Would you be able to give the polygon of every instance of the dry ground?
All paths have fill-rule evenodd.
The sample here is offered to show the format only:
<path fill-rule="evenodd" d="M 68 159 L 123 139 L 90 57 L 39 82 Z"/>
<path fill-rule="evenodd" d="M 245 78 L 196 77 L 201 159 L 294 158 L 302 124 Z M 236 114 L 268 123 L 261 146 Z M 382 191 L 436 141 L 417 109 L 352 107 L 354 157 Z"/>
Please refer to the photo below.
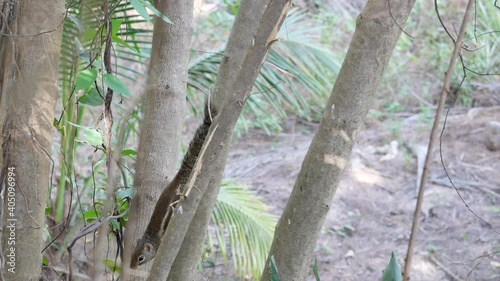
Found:
<path fill-rule="evenodd" d="M 413 152 L 415 148 L 426 146 L 432 120 L 415 115 L 406 118 L 388 119 L 382 122 L 376 120 L 368 121 L 359 138 L 328 215 L 314 254 L 318 261 L 322 280 L 381 280 L 381 270 L 388 264 L 391 251 L 396 252 L 402 265 L 406 251 L 416 199 L 417 158 Z M 443 136 L 442 153 L 448 172 L 466 203 L 480 218 L 469 211 L 447 179 L 440 161 L 439 148 L 435 149 L 430 174 L 430 182 L 426 190 L 412 272 L 412 281 L 457 280 L 500 280 L 500 235 L 491 229 L 486 222 L 490 223 L 496 230 L 500 232 L 500 153 L 487 150 L 483 139 L 484 127 L 487 121 L 500 120 L 500 106 L 467 110 L 455 110 L 448 119 L 447 128 Z M 314 126 L 297 123 L 293 131 L 274 137 L 268 137 L 255 131 L 235 142 L 226 171 L 226 176 L 252 185 L 276 215 L 280 215 L 284 207 L 314 132 Z M 392 141 L 397 142 L 397 153 L 389 148 Z"/>

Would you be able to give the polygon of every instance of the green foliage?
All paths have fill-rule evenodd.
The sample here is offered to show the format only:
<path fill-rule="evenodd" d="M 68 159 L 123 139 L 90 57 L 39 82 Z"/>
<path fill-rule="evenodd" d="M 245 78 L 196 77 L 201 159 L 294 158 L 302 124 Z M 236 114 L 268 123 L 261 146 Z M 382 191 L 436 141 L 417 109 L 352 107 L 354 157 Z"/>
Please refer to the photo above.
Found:
<path fill-rule="evenodd" d="M 97 76 L 97 70 L 95 69 L 87 69 L 80 72 L 77 77 L 76 80 L 74 92 L 85 89 L 89 88 L 96 80 Z"/>
<path fill-rule="evenodd" d="M 316 258 L 313 266 L 313 273 L 315 277 L 316 281 L 320 281 L 319 272 L 318 263 Z"/>
<path fill-rule="evenodd" d="M 240 0 L 223 0 L 223 6 L 226 7 L 226 11 L 231 14 L 235 16 L 236 16 L 237 13 L 241 2 Z"/>
<path fill-rule="evenodd" d="M 398 41 L 378 90 L 375 106 L 379 111 L 394 113 L 411 111 L 416 108 L 423 109 L 436 101 L 439 89 L 437 85 L 441 85 L 453 48 L 453 42 L 443 30 L 436 15 L 433 1 L 417 1 L 410 17 L 403 28 L 412 38 L 403 33 Z M 462 51 L 465 66 L 472 70 L 467 72 L 468 79 L 459 94 L 458 104 L 467 106 L 471 104 L 470 93 L 475 89 L 465 87 L 469 81 L 484 83 L 491 83 L 497 81 L 498 76 L 490 75 L 477 75 L 472 72 L 495 74 L 500 74 L 500 58 L 499 54 L 500 41 L 500 14 L 492 1 L 477 1 L 474 17 L 474 24 L 470 24 L 467 31 L 469 38 L 465 39 Z M 321 35 L 322 42 L 330 48 L 333 53 L 342 56 L 346 51 L 355 26 L 355 21 L 361 7 L 356 7 L 355 2 L 345 1 L 336 2 L 334 6 L 322 1 L 316 1 L 318 8 L 316 13 L 312 17 L 319 25 L 333 27 L 325 29 Z M 441 17 L 448 31 L 455 37 L 465 6 L 465 2 L 456 1 L 448 2 L 437 1 Z M 457 63 L 454 73 L 452 83 L 458 84 L 463 76 L 462 64 Z"/>
<path fill-rule="evenodd" d="M 151 17 L 149 13 L 147 12 L 146 8 L 147 8 L 153 12 L 153 14 L 160 18 L 167 23 L 172 24 L 174 23 L 171 21 L 164 15 L 153 6 L 149 1 L 145 0 L 129 0 L 130 2 L 133 6 L 136 11 L 149 23 L 151 23 Z"/>
<path fill-rule="evenodd" d="M 251 121 L 244 121 L 237 123 L 247 125 L 236 129 L 245 131 L 250 126 L 265 129 L 268 133 L 281 132 L 281 120 L 291 113 L 307 120 L 321 117 L 324 103 L 331 90 L 334 78 L 338 72 L 342 61 L 340 56 L 321 46 L 321 33 L 326 29 L 311 21 L 307 15 L 297 9 L 293 9 L 289 14 L 282 29 L 278 35 L 280 41 L 273 45 L 258 78 L 253 92 L 241 117 Z M 224 45 L 235 17 L 234 13 L 239 6 L 239 1 L 227 1 L 227 9 L 219 10 L 200 20 L 194 33 L 195 48 L 189 67 L 188 100 L 195 103 L 198 96 L 206 94 L 214 84 Z M 113 40 L 124 48 L 117 48 L 117 59 L 140 64 L 145 66 L 151 50 L 150 42 L 144 40 L 152 37 L 152 29 L 137 29 L 138 24 L 147 20 L 130 17 L 127 13 L 130 5 L 119 4 L 116 10 L 112 34 Z M 141 74 L 126 66 L 118 65 L 118 76 L 134 80 L 134 77 Z M 123 94 L 128 94 L 126 90 L 110 82 L 110 77 L 104 77 L 106 85 Z M 94 41 L 95 33 L 86 33 L 85 42 Z M 99 101 L 93 93 L 95 100 L 92 105 Z M 125 28 L 116 28 L 119 23 Z M 197 39 L 197 36 L 203 36 L 203 40 Z M 82 101 L 89 103 L 86 98 Z"/>
<path fill-rule="evenodd" d="M 104 259 L 103 262 L 106 267 L 112 272 L 116 274 L 120 274 L 121 270 L 120 266 L 115 263 L 115 261 L 108 259 Z"/>
<path fill-rule="evenodd" d="M 391 255 L 390 261 L 387 267 L 383 270 L 382 281 L 402 281 L 402 275 L 401 271 L 400 266 L 397 261 L 397 258 L 395 252 L 392 252 Z"/>
<path fill-rule="evenodd" d="M 246 185 L 239 185 L 233 180 L 225 180 L 222 184 L 216 205 L 212 214 L 213 232 L 209 232 L 208 245 L 208 254 L 215 260 L 215 251 L 214 236 L 225 263 L 227 260 L 228 252 L 231 252 L 232 261 L 236 274 L 242 278 L 246 278 L 253 277 L 256 281 L 262 272 L 272 240 L 275 226 L 277 218 L 267 212 L 268 208 Z M 227 246 L 226 236 L 228 238 L 230 247 Z"/>
<path fill-rule="evenodd" d="M 92 209 L 88 211 L 83 213 L 82 216 L 83 220 L 88 223 L 92 222 L 100 216 L 100 212 L 95 209 Z"/>
<path fill-rule="evenodd" d="M 99 130 L 92 128 L 74 124 L 68 121 L 68 123 L 74 126 L 82 129 L 81 132 L 82 132 L 83 140 L 76 140 L 74 141 L 81 142 L 88 144 L 88 145 L 97 147 L 103 144 L 103 134 Z"/>
<path fill-rule="evenodd" d="M 492 2 L 478 1 L 476 4 L 476 25 L 469 25 L 468 33 L 470 37 L 464 40 L 465 47 L 470 51 L 463 52 L 466 66 L 475 72 L 500 75 L 500 58 L 498 55 L 500 47 L 500 14 L 498 8 L 494 6 Z M 472 73 L 467 73 L 470 75 L 472 80 L 485 83 L 491 81 L 493 77 L 489 76 L 483 76 Z"/>
<path fill-rule="evenodd" d="M 127 96 L 130 96 L 130 92 L 123 82 L 118 78 L 111 74 L 103 74 L 103 82 L 110 88 L 115 92 L 123 94 Z"/>
<path fill-rule="evenodd" d="M 98 93 L 103 91 L 98 90 L 94 87 L 92 87 L 84 94 L 79 98 L 78 97 L 78 102 L 84 105 L 97 106 L 101 106 L 104 102 L 103 97 Z"/>
<path fill-rule="evenodd" d="M 130 2 L 134 8 L 143 19 L 150 23 L 151 23 L 151 18 L 145 6 L 143 1 L 135 0 L 130 0 Z"/>
<path fill-rule="evenodd" d="M 250 126 L 264 129 L 268 134 L 281 131 L 280 121 L 291 113 L 307 120 L 321 116 L 325 100 L 331 90 L 335 76 L 340 68 L 341 58 L 320 45 L 322 27 L 312 22 L 305 13 L 297 9 L 293 9 L 289 14 L 278 35 L 279 41 L 273 45 L 260 72 L 251 95 L 246 105 L 237 127 L 237 135 Z M 214 26 L 215 30 L 204 32 L 195 31 L 195 35 L 206 37 L 206 34 L 219 34 L 199 42 L 200 46 L 195 46 L 196 50 L 204 48 L 208 45 L 214 45 L 211 51 L 194 52 L 189 69 L 189 78 L 188 91 L 192 101 L 200 91 L 206 93 L 215 82 L 218 66 L 224 46 L 222 42 L 226 42 L 234 15 L 223 10 L 202 20 L 201 26 Z M 195 43 L 200 39 L 195 38 Z"/>
<path fill-rule="evenodd" d="M 57 188 L 55 206 L 50 206 L 46 209 L 55 215 L 56 221 L 63 221 L 65 214 L 65 206 L 71 206 L 68 231 L 65 235 L 63 245 L 54 248 L 60 251 L 57 255 L 62 255 L 61 251 L 71 240 L 81 224 L 85 224 L 94 220 L 99 216 L 102 201 L 105 196 L 103 192 L 107 176 L 102 164 L 105 159 L 101 126 L 104 124 L 98 119 L 103 109 L 94 107 L 104 104 L 103 96 L 107 87 L 111 87 L 116 93 L 131 94 L 119 77 L 105 73 L 103 64 L 102 53 L 107 32 L 104 17 L 101 6 L 104 2 L 96 0 L 87 0 L 68 3 L 67 16 L 64 23 L 63 42 L 61 49 L 60 77 L 61 103 L 59 108 L 60 116 L 54 119 L 54 126 L 60 134 L 60 143 L 55 143 L 53 151 L 59 153 L 58 165 L 60 178 Z M 133 17 L 128 16 L 126 20 L 120 19 L 119 14 L 133 9 L 128 1 L 108 1 L 114 9 L 116 18 L 111 20 L 111 34 L 114 44 L 113 48 L 114 54 L 122 54 L 124 49 L 136 55 L 140 49 L 135 42 L 127 43 L 128 39 L 134 39 L 136 34 L 125 34 L 121 31 L 132 25 Z M 122 214 L 127 211 L 128 201 L 118 200 L 116 213 Z M 118 60 L 113 60 L 114 67 L 122 72 L 117 75 L 130 77 L 129 72 L 117 66 Z M 78 200 L 74 203 L 67 202 L 70 197 L 66 196 L 69 189 L 72 194 L 78 194 Z M 110 220 L 111 225 L 115 229 L 119 227 L 117 220 Z M 116 100 L 113 106 L 120 106 Z M 122 222 L 127 222 L 124 216 Z"/>

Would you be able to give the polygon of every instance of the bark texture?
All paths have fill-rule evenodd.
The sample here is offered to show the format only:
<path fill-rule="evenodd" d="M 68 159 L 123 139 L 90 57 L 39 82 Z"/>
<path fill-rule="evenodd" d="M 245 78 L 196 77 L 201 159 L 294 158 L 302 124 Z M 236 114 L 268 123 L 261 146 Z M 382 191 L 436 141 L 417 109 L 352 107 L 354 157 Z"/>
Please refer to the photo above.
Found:
<path fill-rule="evenodd" d="M 311 260 L 315 244 L 335 193 L 342 173 L 349 159 L 353 147 L 366 115 L 372 103 L 373 97 L 401 32 L 400 26 L 404 25 L 414 4 L 415 0 L 390 0 L 390 10 L 388 1 L 369 0 L 357 19 L 356 30 L 336 82 L 326 106 L 323 118 L 306 156 L 284 212 L 277 225 L 272 246 L 263 275 L 261 280 L 270 281 L 269 266 L 271 258 L 274 258 L 280 280 L 305 280 L 312 267 Z"/>
<path fill-rule="evenodd" d="M 193 0 L 166 0 L 159 2 L 157 8 L 171 20 L 174 24 L 165 23 L 162 19 L 156 18 L 154 27 L 152 53 L 144 107 L 144 117 L 142 125 L 134 183 L 137 193 L 132 202 L 128 225 L 125 236 L 125 265 L 124 280 L 142 280 L 148 270 L 148 264 L 132 272 L 129 268 L 131 252 L 137 240 L 143 233 L 149 221 L 159 195 L 173 177 L 178 165 L 181 130 L 185 115 L 185 98 L 190 45 L 192 29 L 192 22 Z"/>
<path fill-rule="evenodd" d="M 269 2 L 257 29 L 253 36 L 251 46 L 244 55 L 243 67 L 238 71 L 237 77 L 231 89 L 211 127 L 208 137 L 185 189 L 191 191 L 185 200 L 181 200 L 178 210 L 182 208 L 182 213 L 178 212 L 171 220 L 159 249 L 148 280 L 165 280 L 168 276 L 168 280 L 178 280 L 169 276 L 174 260 L 178 253 L 189 226 L 194 216 L 198 206 L 206 190 L 213 184 L 218 188 L 213 192 L 217 193 L 227 158 L 227 154 L 235 124 L 249 95 L 264 59 L 291 5 L 291 0 L 274 0 Z"/>
<path fill-rule="evenodd" d="M 212 100 L 219 112 L 225 98 L 230 94 L 231 88 L 236 80 L 239 70 L 243 67 L 243 63 L 245 58 L 244 54 L 248 52 L 252 44 L 253 37 L 259 25 L 258 19 L 262 18 L 267 4 L 269 0 L 242 1 L 227 43 L 223 58 L 218 73 Z M 206 235 L 207 228 L 211 218 L 212 211 L 215 205 L 220 185 L 223 178 L 223 173 L 213 174 L 213 179 L 210 183 L 198 207 L 184 239 L 180 250 L 174 262 L 169 277 L 170 280 L 194 280 L 198 263 L 202 253 L 204 240 Z M 220 157 L 227 158 L 227 148 L 221 152 Z M 258 64 L 253 67 L 260 67 Z"/>
<path fill-rule="evenodd" d="M 4 223 L 2 247 L 3 256 L 8 263 L 2 263 L 4 277 L 8 280 L 39 280 L 42 260 L 43 232 L 46 203 L 50 182 L 52 127 L 58 93 L 58 69 L 62 30 L 65 13 L 65 1 L 61 0 L 51 1 L 18 1 L 13 20 L 9 27 L 2 26 L 2 30 L 7 31 L 2 48 L 2 66 L 3 70 L 1 104 L 4 111 L 2 137 L 3 155 L 1 181 L 5 192 L 4 215 L 2 219 Z"/>

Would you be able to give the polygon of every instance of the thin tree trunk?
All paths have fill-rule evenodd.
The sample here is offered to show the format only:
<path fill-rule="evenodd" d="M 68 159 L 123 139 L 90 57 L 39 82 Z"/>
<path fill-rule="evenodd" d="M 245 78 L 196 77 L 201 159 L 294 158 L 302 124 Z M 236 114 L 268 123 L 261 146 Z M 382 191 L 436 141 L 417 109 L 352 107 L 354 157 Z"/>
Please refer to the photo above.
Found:
<path fill-rule="evenodd" d="M 5 199 L 3 213 L 4 230 L 2 249 L 6 262 L 3 269 L 6 280 L 39 280 L 42 260 L 41 250 L 43 245 L 43 227 L 45 220 L 45 211 L 50 180 L 52 126 L 58 94 L 58 70 L 62 33 L 62 26 L 65 14 L 65 1 L 54 0 L 52 1 L 19 1 L 13 22 L 6 30 L 8 35 L 3 41 L 2 52 L 2 67 L 4 76 L 2 80 L 1 110 L 5 110 L 2 136 L 3 156 L 1 180 Z M 3 87 L 7 84 L 12 87 Z"/>
<path fill-rule="evenodd" d="M 137 271 L 132 272 L 129 269 L 131 253 L 135 243 L 141 236 L 145 230 L 160 194 L 172 177 L 177 169 L 182 126 L 185 114 L 185 99 L 190 41 L 191 43 L 193 0 L 165 0 L 160 2 L 157 8 L 175 24 L 169 24 L 156 17 L 154 27 L 152 53 L 146 92 L 144 110 L 145 114 L 141 128 L 141 132 L 134 184 L 137 193 L 132 202 L 128 225 L 125 236 L 125 255 L 123 279 L 128 280 L 133 279 L 140 280 L 144 278 L 145 272 L 138 271 L 148 271 L 149 265 L 140 267 Z"/>
<path fill-rule="evenodd" d="M 236 80 L 239 70 L 243 67 L 243 63 L 245 58 L 243 54 L 247 53 L 252 45 L 253 37 L 259 25 L 259 20 L 263 16 L 266 6 L 269 0 L 243 0 L 240 6 L 228 40 L 224 54 L 218 73 L 212 100 L 219 112 L 223 102 L 230 93 L 231 88 Z M 195 215 L 190 225 L 179 252 L 174 262 L 169 277 L 170 280 L 194 280 L 195 269 L 198 263 L 202 252 L 204 240 L 213 209 L 216 202 L 219 189 L 223 177 L 223 173 L 214 175 L 199 205 Z M 226 153 L 220 157 L 227 158 L 228 149 L 220 151 Z M 253 67 L 260 67 L 260 64 Z"/>
<path fill-rule="evenodd" d="M 176 257 L 200 202 L 204 194 L 211 182 L 215 183 L 223 174 L 234 126 L 250 93 L 261 66 L 274 39 L 291 5 L 291 0 L 273 0 L 267 5 L 266 10 L 252 39 L 251 47 L 245 55 L 243 66 L 239 71 L 236 79 L 225 101 L 211 127 L 204 145 L 190 178 L 184 190 L 187 196 L 185 200 L 181 200 L 178 210 L 182 208 L 182 214 L 178 212 L 172 218 L 167 228 L 153 264 L 151 273 L 148 280 L 164 280 L 168 275 L 169 279 L 175 281 L 174 277 L 169 277 L 170 270 Z M 205 231 L 207 225 L 201 225 L 193 231 Z"/>
<path fill-rule="evenodd" d="M 277 225 L 271 250 L 261 280 L 270 281 L 269 266 L 272 258 L 275 262 L 280 280 L 305 280 L 311 268 L 312 254 L 319 234 L 344 169 L 349 159 L 353 147 L 366 115 L 372 103 L 373 97 L 401 32 L 400 26 L 404 25 L 414 4 L 415 0 L 393 0 L 389 1 L 369 0 L 361 14 L 358 16 L 356 30 L 335 85 L 326 106 L 322 121 L 309 149 L 284 212 Z"/>

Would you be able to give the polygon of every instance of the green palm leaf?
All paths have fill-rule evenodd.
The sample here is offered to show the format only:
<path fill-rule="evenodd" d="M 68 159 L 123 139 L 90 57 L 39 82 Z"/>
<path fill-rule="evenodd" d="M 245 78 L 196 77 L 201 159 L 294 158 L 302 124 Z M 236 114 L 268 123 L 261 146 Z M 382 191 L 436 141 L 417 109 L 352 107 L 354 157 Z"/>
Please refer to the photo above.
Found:
<path fill-rule="evenodd" d="M 321 47 L 320 37 L 321 29 L 318 25 L 314 25 L 305 15 L 297 9 L 293 9 L 289 14 L 278 36 L 279 42 L 274 44 L 268 55 L 255 84 L 254 92 L 250 97 L 241 118 L 252 117 L 254 127 L 262 128 L 268 132 L 281 131 L 280 122 L 290 112 L 308 120 L 319 118 L 325 101 L 332 88 L 334 78 L 338 72 L 342 62 L 341 57 L 335 55 L 327 49 Z M 189 89 L 190 94 L 195 96 L 197 89 L 207 92 L 214 83 L 221 57 L 221 51 L 225 45 L 221 45 L 211 52 L 201 53 L 194 52 L 189 71 L 189 86 L 196 85 L 195 89 Z M 240 120 L 239 125 L 247 125 L 246 120 Z"/>
<path fill-rule="evenodd" d="M 340 67 L 341 59 L 328 50 L 321 47 L 321 28 L 297 9 L 293 9 L 289 14 L 283 27 L 278 36 L 280 40 L 271 50 L 255 84 L 254 93 L 250 98 L 242 118 L 252 118 L 253 126 L 264 129 L 269 133 L 281 130 L 280 121 L 291 113 L 307 120 L 316 119 L 321 116 L 324 101 L 331 89 L 334 78 Z M 133 65 L 143 65 L 142 69 L 147 69 L 147 63 L 151 53 L 152 28 L 146 20 L 135 12 L 133 7 L 127 0 L 116 5 L 114 19 L 122 23 L 117 34 L 126 45 L 115 44 L 116 54 L 115 67 L 118 76 L 134 81 L 140 76 L 146 75 L 146 71 L 138 71 L 134 69 Z M 188 92 L 188 101 L 194 103 L 204 98 L 195 98 L 209 92 L 214 83 L 225 45 L 219 42 L 220 46 L 208 48 L 202 46 L 203 51 L 191 51 L 192 57 L 189 67 Z M 218 28 L 231 28 L 229 23 L 235 16 L 227 15 L 205 17 L 199 25 L 215 25 L 219 22 Z M 71 42 L 73 36 L 69 31 L 65 42 L 74 50 L 75 46 Z M 90 15 L 85 17 L 85 22 L 96 22 L 100 20 Z M 246 129 L 249 123 L 243 120 L 238 123 Z M 63 57 L 75 57 L 70 55 L 75 52 L 64 52 Z M 211 41 L 220 42 L 220 39 Z"/>
<path fill-rule="evenodd" d="M 277 218 L 267 212 L 268 208 L 254 192 L 250 190 L 248 186 L 236 184 L 234 180 L 225 180 L 222 185 L 215 208 L 212 214 L 212 218 L 213 228 L 208 235 L 208 243 L 209 253 L 215 260 L 215 246 L 213 240 L 217 241 L 217 248 L 221 253 L 225 263 L 227 260 L 228 252 L 230 252 L 235 273 L 242 278 L 249 278 L 258 279 L 264 267 L 269 249 L 272 242 L 274 230 Z M 229 241 L 229 248 L 227 244 Z"/>

